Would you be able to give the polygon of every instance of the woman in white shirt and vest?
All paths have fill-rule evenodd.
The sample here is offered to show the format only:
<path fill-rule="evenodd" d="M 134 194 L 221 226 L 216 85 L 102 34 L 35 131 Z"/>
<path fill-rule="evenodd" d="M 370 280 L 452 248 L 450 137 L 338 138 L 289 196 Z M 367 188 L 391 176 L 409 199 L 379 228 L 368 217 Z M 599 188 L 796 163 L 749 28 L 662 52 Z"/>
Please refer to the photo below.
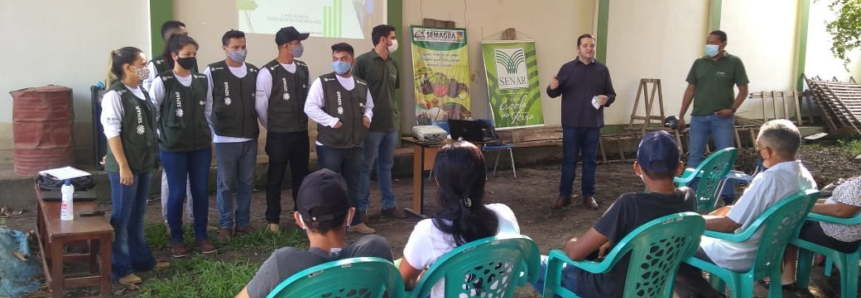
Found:
<path fill-rule="evenodd" d="M 520 234 L 519 226 L 512 210 L 504 204 L 484 204 L 486 173 L 485 161 L 479 148 L 470 142 L 459 141 L 442 147 L 436 156 L 433 174 L 439 189 L 439 203 L 443 209 L 431 218 L 420 221 L 415 227 L 404 249 L 403 258 L 399 266 L 399 270 L 404 280 L 407 289 L 413 289 L 421 273 L 443 255 L 455 248 L 469 242 L 503 233 Z M 438 282 L 431 293 L 431 297 L 444 297 L 443 282 Z"/>

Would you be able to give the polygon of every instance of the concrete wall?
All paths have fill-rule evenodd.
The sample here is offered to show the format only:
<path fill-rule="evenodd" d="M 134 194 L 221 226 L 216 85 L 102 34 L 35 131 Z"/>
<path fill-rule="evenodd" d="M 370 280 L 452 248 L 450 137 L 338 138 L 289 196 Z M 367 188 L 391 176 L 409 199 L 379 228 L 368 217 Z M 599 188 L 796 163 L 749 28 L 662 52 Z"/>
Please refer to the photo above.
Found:
<path fill-rule="evenodd" d="M 66 86 L 73 89 L 75 117 L 74 138 L 76 156 L 79 161 L 87 161 L 92 151 L 92 120 L 89 87 L 106 77 L 107 61 L 110 51 L 123 46 L 135 46 L 148 53 L 150 49 L 149 32 L 149 10 L 148 1 L 85 0 L 71 1 L 31 0 L 24 1 L 0 0 L 0 40 L 6 41 L 0 51 L 4 57 L 3 70 L 0 74 L 0 143 L 0 168 L 11 168 L 13 141 L 11 128 L 12 116 L 12 98 L 7 92 L 24 88 L 52 84 Z"/>
<path fill-rule="evenodd" d="M 546 86 L 562 65 L 576 57 L 576 37 L 583 33 L 595 33 L 593 26 L 595 7 L 595 0 L 542 0 L 530 1 L 508 0 L 441 0 L 427 1 L 405 0 L 403 10 L 403 26 L 407 33 L 409 25 L 421 25 L 424 18 L 456 21 L 456 27 L 467 29 L 468 55 L 471 76 L 470 89 L 476 91 L 471 93 L 473 117 L 489 118 L 486 81 L 480 51 L 481 40 L 500 40 L 503 29 L 516 28 L 518 39 L 532 39 L 536 41 L 540 82 L 541 86 Z M 560 125 L 560 99 L 550 99 L 542 90 L 542 105 L 546 125 Z M 410 128 L 415 122 L 414 88 L 408 84 L 403 90 L 404 99 L 402 128 Z M 408 79 L 402 81 L 411 84 L 412 68 L 408 39 L 401 38 L 401 53 L 404 58 L 404 72 Z"/>

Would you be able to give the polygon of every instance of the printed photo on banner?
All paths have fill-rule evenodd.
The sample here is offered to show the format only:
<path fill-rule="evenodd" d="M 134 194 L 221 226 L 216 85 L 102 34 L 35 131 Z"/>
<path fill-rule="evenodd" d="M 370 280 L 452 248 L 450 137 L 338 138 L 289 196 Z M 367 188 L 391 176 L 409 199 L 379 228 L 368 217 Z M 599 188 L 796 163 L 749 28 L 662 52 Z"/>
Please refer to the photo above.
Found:
<path fill-rule="evenodd" d="M 416 117 L 418 124 L 425 125 L 449 119 L 463 119 L 471 117 L 470 106 L 469 71 L 466 35 L 466 30 L 457 28 L 451 29 L 411 26 L 411 31 L 413 64 L 415 87 Z"/>
<path fill-rule="evenodd" d="M 536 126 L 544 126 L 543 115 L 541 100 L 541 88 L 539 82 L 537 60 L 534 41 L 483 41 L 482 46 L 482 52 L 488 88 L 488 96 L 492 115 L 497 129 Z"/>

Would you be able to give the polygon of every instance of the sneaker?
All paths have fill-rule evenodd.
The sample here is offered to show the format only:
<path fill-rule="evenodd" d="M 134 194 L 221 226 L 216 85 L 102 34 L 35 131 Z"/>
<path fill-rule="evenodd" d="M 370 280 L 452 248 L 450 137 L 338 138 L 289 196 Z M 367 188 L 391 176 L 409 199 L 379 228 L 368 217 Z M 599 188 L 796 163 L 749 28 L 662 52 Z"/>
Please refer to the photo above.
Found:
<path fill-rule="evenodd" d="M 134 274 L 129 274 L 127 275 L 122 277 L 118 280 L 120 284 L 127 285 L 133 285 L 142 283 L 142 279 Z"/>
<path fill-rule="evenodd" d="M 183 258 L 188 256 L 188 251 L 183 242 L 179 242 L 174 244 L 173 243 L 171 250 L 171 255 L 175 258 Z"/>
<path fill-rule="evenodd" d="M 383 209 L 381 213 L 384 216 L 397 219 L 404 219 L 408 217 L 408 214 L 401 209 L 397 207 L 393 207 L 388 209 Z"/>
<path fill-rule="evenodd" d="M 277 234 L 280 230 L 279 224 L 275 223 L 270 223 L 269 225 L 268 223 L 267 229 L 269 232 Z"/>
<path fill-rule="evenodd" d="M 233 234 L 233 229 L 227 228 L 221 228 L 220 231 L 217 236 L 217 240 L 222 243 L 224 243 L 228 241 L 234 233 Z"/>
<path fill-rule="evenodd" d="M 247 226 L 236 228 L 235 233 L 237 235 L 245 235 L 250 234 L 254 232 L 254 230 L 253 226 L 249 225 Z"/>
<path fill-rule="evenodd" d="M 159 270 L 166 269 L 171 267 L 171 265 L 169 262 L 163 261 L 158 261 L 154 267 L 153 269 L 155 270 Z"/>
<path fill-rule="evenodd" d="M 207 240 L 197 240 L 195 243 L 200 250 L 204 254 L 211 254 L 217 252 L 217 250 L 215 246 Z"/>
<path fill-rule="evenodd" d="M 362 234 L 374 234 L 376 231 L 372 228 L 369 227 L 363 222 L 354 226 L 350 226 L 347 230 L 350 232 L 356 232 Z"/>

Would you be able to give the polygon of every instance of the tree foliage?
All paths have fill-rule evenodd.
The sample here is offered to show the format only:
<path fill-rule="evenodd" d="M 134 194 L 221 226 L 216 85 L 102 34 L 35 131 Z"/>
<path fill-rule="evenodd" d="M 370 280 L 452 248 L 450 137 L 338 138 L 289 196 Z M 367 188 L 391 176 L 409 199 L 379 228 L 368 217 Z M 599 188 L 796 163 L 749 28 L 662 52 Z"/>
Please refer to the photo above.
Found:
<path fill-rule="evenodd" d="M 832 46 L 831 50 L 834 55 L 843 61 L 844 67 L 848 69 L 848 65 L 851 58 L 846 55 L 854 49 L 861 47 L 861 0 L 830 0 L 829 6 L 837 15 L 836 19 L 827 23 L 826 28 L 827 32 L 831 34 L 832 38 Z"/>

